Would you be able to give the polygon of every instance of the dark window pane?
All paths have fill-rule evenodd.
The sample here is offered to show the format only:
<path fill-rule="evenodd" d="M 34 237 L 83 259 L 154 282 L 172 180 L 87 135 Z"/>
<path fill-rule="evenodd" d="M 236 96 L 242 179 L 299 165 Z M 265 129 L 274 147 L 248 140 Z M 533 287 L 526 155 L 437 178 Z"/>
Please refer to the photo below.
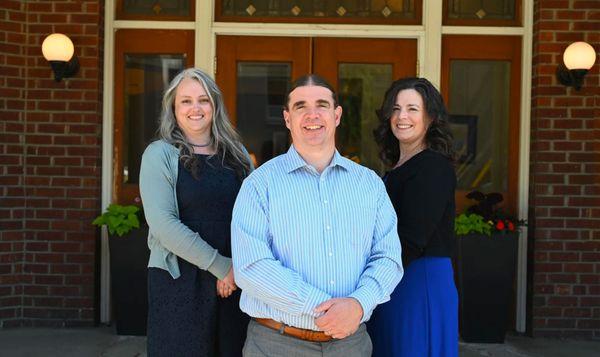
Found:
<path fill-rule="evenodd" d="M 447 0 L 447 18 L 452 19 L 491 20 L 515 20 L 515 0 Z"/>
<path fill-rule="evenodd" d="M 336 144 L 341 154 L 380 173 L 384 172 L 384 166 L 378 155 L 379 149 L 373 138 L 373 131 L 379 124 L 375 111 L 380 106 L 386 90 L 392 82 L 393 69 L 391 64 L 341 63 L 338 68 L 339 78 L 339 98 L 343 111 L 341 122 L 336 133 Z"/>
<path fill-rule="evenodd" d="M 503 192 L 507 190 L 508 170 L 509 127 L 510 61 L 453 60 L 450 65 L 450 103 L 449 107 L 451 127 L 455 138 L 455 145 L 460 157 L 457 167 L 458 188 L 464 190 L 477 189 L 484 192 Z"/>
<path fill-rule="evenodd" d="M 123 6 L 122 11 L 125 16 L 130 15 L 138 15 L 151 17 L 154 16 L 173 16 L 190 17 L 191 15 L 192 2 L 195 0 L 122 0 Z"/>
<path fill-rule="evenodd" d="M 273 157 L 286 152 L 290 144 L 289 134 L 283 119 L 283 108 L 285 97 L 291 78 L 291 63 L 284 63 L 239 62 L 237 66 L 237 127 L 248 150 L 258 166 Z"/>
<path fill-rule="evenodd" d="M 339 0 L 333 1 L 329 0 L 222 0 L 221 15 L 226 16 L 233 16 L 245 18 L 253 17 L 306 18 L 320 18 L 324 19 L 331 18 L 356 18 L 379 19 L 415 19 L 416 14 L 414 0 Z"/>
<path fill-rule="evenodd" d="M 123 183 L 138 184 L 139 170 L 143 150 L 156 136 L 161 109 L 162 95 L 171 79 L 184 68 L 185 58 L 181 55 L 125 55 L 125 73 L 124 108 L 123 157 L 125 161 L 123 165 Z"/>

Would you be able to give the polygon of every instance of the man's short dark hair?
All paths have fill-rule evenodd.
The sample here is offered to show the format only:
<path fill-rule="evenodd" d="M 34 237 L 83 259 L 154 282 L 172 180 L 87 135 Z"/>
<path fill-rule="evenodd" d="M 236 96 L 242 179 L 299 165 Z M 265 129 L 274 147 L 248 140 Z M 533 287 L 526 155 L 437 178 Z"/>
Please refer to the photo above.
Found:
<path fill-rule="evenodd" d="M 290 98 L 289 97 L 292 91 L 299 87 L 306 86 L 318 86 L 326 88 L 331 91 L 333 100 L 334 108 L 338 106 L 338 99 L 337 94 L 331 85 L 322 77 L 316 74 L 308 74 L 298 78 L 291 84 L 290 88 L 287 92 L 285 98 L 284 109 L 289 110 L 288 106 Z"/>

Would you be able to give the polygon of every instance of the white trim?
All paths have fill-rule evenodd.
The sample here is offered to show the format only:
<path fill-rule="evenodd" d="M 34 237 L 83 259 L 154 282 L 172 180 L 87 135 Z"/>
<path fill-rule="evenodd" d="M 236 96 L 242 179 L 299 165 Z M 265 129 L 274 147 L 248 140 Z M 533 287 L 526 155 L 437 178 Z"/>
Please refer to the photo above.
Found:
<path fill-rule="evenodd" d="M 115 7 L 114 0 L 106 0 L 105 7 L 103 75 L 102 122 L 102 187 L 101 206 L 103 211 L 112 201 L 113 168 L 112 164 L 113 160 L 113 97 L 114 93 L 113 89 L 114 77 L 114 30 L 113 26 L 114 12 Z M 111 318 L 110 307 L 110 273 L 108 239 L 107 230 L 103 227 L 101 231 L 100 274 L 100 323 L 110 323 Z"/>
<path fill-rule="evenodd" d="M 206 48 L 211 49 L 213 48 L 214 37 L 211 25 L 213 21 L 213 17 L 214 9 L 212 1 L 206 1 L 196 0 L 196 18 L 194 50 L 195 66 L 205 71 L 210 75 L 214 74 L 213 65 L 213 59 L 215 55 L 214 50 L 206 50 Z M 206 14 L 212 14 L 209 16 L 203 16 Z"/>
<path fill-rule="evenodd" d="M 521 114 L 519 146 L 518 217 L 526 220 L 528 216 L 529 194 L 530 139 L 531 134 L 530 127 L 531 105 L 532 67 L 533 16 L 534 11 L 533 0 L 525 0 L 523 3 L 523 15 L 524 31 L 522 39 L 522 60 L 521 66 L 522 70 L 521 89 Z M 520 235 L 517 262 L 517 273 L 516 277 L 517 283 L 517 294 L 515 328 L 517 332 L 525 332 L 527 323 L 526 312 L 527 282 L 527 261 L 528 231 L 525 226 Z"/>
<path fill-rule="evenodd" d="M 441 77 L 442 43 L 442 10 L 443 4 L 442 0 L 429 0 L 423 2 L 423 22 L 425 26 L 424 30 L 424 40 L 422 46 L 422 56 L 419 57 L 423 67 L 423 72 L 419 75 L 426 78 L 440 90 Z"/>
<path fill-rule="evenodd" d="M 286 24 L 272 23 L 268 24 L 264 23 L 237 23 L 215 22 L 212 27 L 214 34 L 225 35 L 266 36 L 307 37 L 317 37 L 321 36 L 338 37 L 346 37 L 363 38 L 367 37 L 388 38 L 417 38 L 424 30 L 423 26 L 374 25 L 321 24 Z"/>
<path fill-rule="evenodd" d="M 445 35 L 449 34 L 488 35 L 508 35 L 521 36 L 526 33 L 526 29 L 523 27 L 491 27 L 469 26 L 442 26 L 442 33 Z M 527 4 L 527 0 L 523 1 Z"/>
<path fill-rule="evenodd" d="M 112 26 L 116 29 L 158 29 L 181 30 L 194 30 L 196 27 L 194 21 L 148 21 L 126 20 L 115 20 Z"/>

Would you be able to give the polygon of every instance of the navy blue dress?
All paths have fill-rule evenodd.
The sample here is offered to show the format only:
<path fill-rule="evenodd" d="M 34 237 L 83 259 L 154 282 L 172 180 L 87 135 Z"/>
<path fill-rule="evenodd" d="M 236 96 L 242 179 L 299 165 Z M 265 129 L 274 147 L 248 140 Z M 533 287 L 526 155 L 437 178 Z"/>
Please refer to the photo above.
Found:
<path fill-rule="evenodd" d="M 167 271 L 156 268 L 149 268 L 148 356 L 203 356 L 210 357 L 241 356 L 249 317 L 239 309 L 240 289 L 236 290 L 232 295 L 224 299 L 217 296 L 216 287 L 217 277 L 180 258 L 178 262 L 182 276 L 174 280 Z M 176 191 L 181 222 L 197 233 L 223 256 L 231 257 L 230 228 L 232 209 L 241 184 L 234 171 L 223 167 L 221 159 L 217 156 L 198 155 L 199 165 L 197 180 L 180 162 Z"/>
<path fill-rule="evenodd" d="M 392 294 L 390 301 L 377 307 L 367 325 L 373 344 L 373 356 L 378 357 L 454 357 L 458 356 L 458 298 L 451 261 L 455 245 L 455 239 L 453 231 L 455 211 L 454 194 L 456 180 L 452 164 L 441 155 L 428 149 L 414 156 L 401 166 L 388 173 L 385 178 L 386 188 L 398 216 L 398 231 L 401 242 L 404 271 L 403 278 Z"/>

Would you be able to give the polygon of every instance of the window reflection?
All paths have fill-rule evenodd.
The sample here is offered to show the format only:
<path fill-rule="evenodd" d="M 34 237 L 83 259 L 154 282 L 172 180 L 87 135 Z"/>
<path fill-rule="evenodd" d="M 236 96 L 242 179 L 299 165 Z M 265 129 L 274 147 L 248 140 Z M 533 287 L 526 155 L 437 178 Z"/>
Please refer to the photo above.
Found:
<path fill-rule="evenodd" d="M 285 97 L 291 78 L 291 63 L 283 63 L 239 62 L 237 66 L 237 106 L 236 111 L 237 127 L 248 150 L 255 161 L 257 166 L 280 154 L 286 152 L 290 144 L 289 135 L 283 119 L 283 108 Z"/>
<path fill-rule="evenodd" d="M 379 149 L 373 138 L 373 131 L 379 124 L 375 111 L 380 106 L 386 90 L 391 85 L 393 69 L 391 64 L 341 63 L 338 68 L 339 78 L 339 98 L 343 111 L 341 122 L 336 133 L 336 143 L 341 154 L 380 173 L 385 169 L 378 156 Z"/>
<path fill-rule="evenodd" d="M 162 95 L 172 78 L 184 68 L 185 58 L 181 55 L 125 55 L 124 122 L 123 131 L 123 182 L 137 184 L 139 179 L 139 169 L 141 162 L 141 157 L 144 149 L 156 136 L 161 109 Z"/>
<path fill-rule="evenodd" d="M 509 109 L 510 61 L 488 61 L 456 60 L 450 62 L 450 101 L 449 106 L 451 126 L 455 139 L 455 145 L 460 157 L 457 168 L 458 188 L 465 190 L 478 189 L 484 192 L 503 192 L 507 191 L 509 136 L 508 138 L 509 120 Z"/>

